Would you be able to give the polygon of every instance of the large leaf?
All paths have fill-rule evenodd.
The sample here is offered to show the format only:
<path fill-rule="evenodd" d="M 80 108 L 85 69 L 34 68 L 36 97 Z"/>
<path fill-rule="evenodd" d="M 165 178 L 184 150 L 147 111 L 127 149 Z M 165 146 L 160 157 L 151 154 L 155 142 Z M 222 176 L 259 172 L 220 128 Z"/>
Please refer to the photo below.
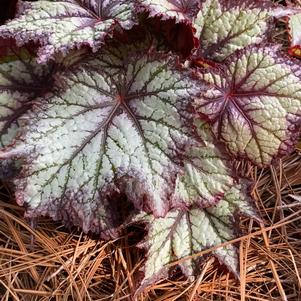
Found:
<path fill-rule="evenodd" d="M 199 0 L 137 0 L 140 5 L 140 9 L 144 10 L 149 12 L 149 17 L 155 17 L 159 16 L 163 19 L 161 20 L 174 19 L 178 22 L 182 21 L 191 23 L 193 18 L 196 16 L 199 10 Z"/>
<path fill-rule="evenodd" d="M 0 59 L 0 147 L 4 147 L 12 143 L 16 135 L 20 128 L 20 119 L 32 106 L 34 98 L 44 93 L 45 89 L 51 87 L 51 72 L 52 66 L 39 66 L 35 61 L 27 50 L 23 49 L 17 49 L 12 45 L 8 45 L 5 41 L 5 45 L 0 47 L 0 51 L 6 56 L 1 58 Z M 10 176 L 14 169 L 10 161 L 0 161 L 0 178 L 6 178 Z"/>
<path fill-rule="evenodd" d="M 103 230 L 98 224 L 103 222 L 103 215 L 97 214 L 97 208 L 102 208 L 103 201 L 114 192 L 124 192 L 137 208 L 153 212 L 157 216 L 164 216 L 173 205 L 171 197 L 174 193 L 177 175 L 183 171 L 184 162 L 191 148 L 204 148 L 204 157 L 206 152 L 202 139 L 196 134 L 191 122 L 196 117 L 192 106 L 194 98 L 198 96 L 204 87 L 196 80 L 192 79 L 189 73 L 178 66 L 176 57 L 155 53 L 134 51 L 132 46 L 128 52 L 123 47 L 108 48 L 86 63 L 72 68 L 62 76 L 56 75 L 57 83 L 55 91 L 44 99 L 44 105 L 39 106 L 29 115 L 26 133 L 12 153 L 25 159 L 22 178 L 16 181 L 18 203 L 27 203 L 29 216 L 48 214 L 56 218 L 66 212 L 78 212 L 78 216 L 69 215 L 72 222 L 83 226 L 85 231 L 92 229 Z M 217 163 L 225 177 L 216 175 L 212 179 L 210 190 L 206 190 L 200 197 L 207 198 L 206 203 L 221 197 L 224 189 L 233 184 L 232 176 L 224 163 Z M 196 169 L 193 177 L 202 177 L 214 160 L 207 158 L 196 158 Z M 202 171 L 199 165 L 201 160 L 207 164 Z M 195 149 L 189 160 L 194 161 Z M 212 144 L 208 156 L 213 155 Z M 215 160 L 221 160 L 216 151 Z"/>
<path fill-rule="evenodd" d="M 144 269 L 144 279 L 141 285 L 141 289 L 152 284 L 162 278 L 166 277 L 171 263 L 178 260 L 195 254 L 209 248 L 214 247 L 236 238 L 238 231 L 239 216 L 244 215 L 257 218 L 254 210 L 250 204 L 244 187 L 238 185 L 233 187 L 217 205 L 203 210 L 193 207 L 191 209 L 170 211 L 164 218 L 155 218 L 151 215 L 140 214 L 135 218 L 135 222 L 145 222 L 148 230 L 148 234 L 142 246 L 147 249 L 147 257 Z M 238 277 L 239 273 L 238 256 L 237 249 L 234 245 L 229 245 L 217 249 L 212 253 L 232 272 Z M 187 277 L 198 275 L 201 271 L 199 265 L 203 259 L 202 256 L 180 262 L 180 266 L 183 272 Z"/>
<path fill-rule="evenodd" d="M 273 160 L 287 154 L 292 148 L 297 137 L 300 123 L 301 95 L 300 66 L 283 55 L 276 46 L 270 47 L 251 46 L 241 51 L 236 53 L 227 59 L 222 70 L 206 69 L 200 70 L 200 79 L 212 86 L 195 102 L 199 113 L 210 121 L 213 126 L 213 130 L 217 137 L 225 143 L 230 153 L 237 157 L 246 158 L 260 165 L 270 164 Z"/>
<path fill-rule="evenodd" d="M 220 0 L 202 0 L 201 8 L 193 24 L 197 30 L 196 35 L 200 40 L 200 46 L 196 55 L 221 61 L 238 49 L 241 49 L 253 43 L 259 43 L 265 40 L 268 33 L 271 29 L 270 25 L 274 15 L 280 12 L 274 9 L 271 1 L 241 0 L 236 1 Z"/>
<path fill-rule="evenodd" d="M 19 13 L 15 19 L 0 27 L 0 36 L 15 38 L 19 45 L 22 45 L 30 40 L 37 41 L 41 44 L 39 55 L 39 61 L 44 62 L 59 52 L 66 55 L 70 49 L 78 48 L 84 45 L 88 45 L 95 51 L 99 49 L 103 43 L 106 36 L 111 35 L 118 25 L 125 29 L 130 29 L 133 25 L 135 21 L 135 16 L 133 10 L 133 1 L 125 0 L 66 0 L 62 1 L 58 0 L 42 0 L 35 2 L 24 2 L 20 0 L 18 3 L 18 9 Z"/>

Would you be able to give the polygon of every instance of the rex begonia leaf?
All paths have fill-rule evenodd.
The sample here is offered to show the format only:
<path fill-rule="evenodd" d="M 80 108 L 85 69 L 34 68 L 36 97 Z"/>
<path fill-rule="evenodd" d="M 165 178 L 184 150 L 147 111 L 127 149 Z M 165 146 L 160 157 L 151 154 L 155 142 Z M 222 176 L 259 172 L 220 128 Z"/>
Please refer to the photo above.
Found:
<path fill-rule="evenodd" d="M 278 12 L 272 5 L 272 1 L 240 0 L 236 1 L 220 0 L 203 0 L 198 14 L 193 24 L 196 29 L 196 37 L 200 39 L 200 46 L 196 55 L 205 58 L 213 59 L 221 61 L 238 49 L 241 49 L 253 43 L 259 43 L 265 40 L 271 28 L 270 25 L 274 15 Z"/>
<path fill-rule="evenodd" d="M 149 17 L 161 17 L 162 20 L 174 19 L 178 22 L 187 22 L 191 23 L 193 19 L 197 14 L 199 10 L 199 0 L 137 0 L 140 5 L 140 9 L 144 10 L 149 12 Z"/>
<path fill-rule="evenodd" d="M 20 119 L 32 106 L 32 100 L 43 93 L 43 91 L 51 86 L 51 65 L 45 66 L 41 66 L 36 63 L 34 58 L 24 49 L 17 49 L 12 46 L 8 45 L 5 48 L 5 56 L 0 58 L 0 148 L 7 146 L 12 143 L 20 127 Z M 0 178 L 4 178 L 8 177 L 10 173 L 9 168 L 13 169 L 13 167 L 9 160 L 0 160 Z"/>
<path fill-rule="evenodd" d="M 210 127 L 205 123 L 197 120 L 194 122 L 198 131 L 198 135 L 204 140 L 204 147 L 190 146 L 184 158 L 184 174 L 178 176 L 176 184 L 176 188 L 173 197 L 174 207 L 188 207 L 196 204 L 199 208 L 211 206 L 218 202 L 224 196 L 224 192 L 229 190 L 235 183 L 235 176 L 232 171 L 228 167 L 229 158 L 224 152 L 217 141 L 213 137 Z M 229 176 L 233 174 L 233 177 Z"/>
<path fill-rule="evenodd" d="M 246 158 L 259 165 L 268 165 L 275 159 L 287 154 L 292 148 L 297 137 L 300 123 L 301 95 L 300 66 L 283 55 L 276 46 L 251 46 L 243 50 L 237 52 L 227 59 L 222 69 L 200 69 L 199 75 L 201 80 L 212 86 L 196 102 L 198 112 L 210 121 L 213 126 L 213 130 L 216 136 L 224 142 L 229 152 L 237 158 Z"/>
<path fill-rule="evenodd" d="M 127 0 L 43 0 L 35 2 L 18 1 L 18 13 L 15 19 L 0 27 L 0 36 L 15 38 L 18 44 L 21 45 L 31 40 L 39 42 L 41 46 L 39 53 L 39 62 L 44 62 L 53 57 L 57 53 L 62 53 L 66 55 L 70 49 L 74 49 L 86 45 L 90 46 L 94 52 L 98 50 L 104 42 L 105 37 L 112 34 L 119 24 L 120 28 L 129 29 L 133 26 L 136 18 L 133 7 L 133 1 Z"/>
<path fill-rule="evenodd" d="M 184 163 L 191 148 L 205 148 L 204 143 L 191 123 L 196 117 L 192 106 L 194 100 L 204 88 L 198 79 L 192 79 L 189 72 L 177 64 L 177 57 L 146 51 L 124 50 L 125 46 L 102 49 L 98 56 L 92 56 L 90 61 L 72 67 L 64 74 L 56 76 L 57 83 L 53 93 L 44 97 L 43 103 L 28 115 L 28 125 L 23 136 L 12 152 L 17 157 L 24 158 L 22 178 L 16 181 L 18 203 L 27 205 L 29 217 L 46 213 L 55 218 L 61 217 L 63 212 L 77 212 L 78 216 L 68 214 L 72 223 L 81 225 L 85 231 L 103 229 L 98 223 L 103 222 L 104 209 L 99 216 L 97 210 L 102 207 L 102 201 L 113 193 L 124 193 L 135 206 L 141 210 L 153 212 L 157 216 L 164 216 L 173 205 L 171 197 L 174 193 L 177 175 L 183 173 Z M 218 190 L 233 184 L 233 179 L 225 165 L 222 172 L 229 173 L 224 176 L 213 177 L 210 189 L 211 195 L 207 192 L 199 197 L 208 197 L 208 202 L 221 198 L 224 191 Z M 208 162 L 206 168 L 215 161 L 205 158 L 197 159 L 196 166 L 201 172 L 195 171 L 194 176 L 202 177 L 204 172 L 198 165 L 201 160 Z M 194 157 L 188 160 L 193 164 Z M 210 149 L 209 156 L 214 152 Z"/>
<path fill-rule="evenodd" d="M 258 219 L 254 208 L 250 205 L 250 201 L 242 185 L 236 185 L 225 194 L 224 199 L 220 201 L 217 205 L 205 209 L 201 209 L 194 207 L 184 210 L 175 210 L 171 211 L 163 218 L 156 218 L 153 216 L 142 213 L 134 218 L 134 222 L 145 222 L 148 233 L 144 242 L 139 245 L 147 250 L 146 261 L 144 268 L 144 278 L 141 285 L 142 289 L 147 286 L 152 284 L 162 278 L 166 277 L 171 263 L 234 239 L 238 237 L 238 232 L 239 217 L 243 215 L 253 217 Z M 230 244 L 213 251 L 213 255 L 217 257 L 220 263 L 224 265 L 233 273 L 237 276 L 239 275 L 239 264 L 237 247 Z M 180 268 L 187 277 L 196 276 L 201 272 L 200 265 L 203 257 L 196 257 L 180 262 Z"/>

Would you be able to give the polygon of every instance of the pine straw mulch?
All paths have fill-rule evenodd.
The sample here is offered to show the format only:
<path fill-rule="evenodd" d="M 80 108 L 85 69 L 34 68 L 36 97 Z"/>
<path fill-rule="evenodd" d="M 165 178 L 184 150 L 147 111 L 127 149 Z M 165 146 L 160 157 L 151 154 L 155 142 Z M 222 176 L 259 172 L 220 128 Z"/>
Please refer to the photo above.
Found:
<path fill-rule="evenodd" d="M 60 301 L 74 300 L 78 301 L 115 300 L 134 300 L 132 296 L 139 276 L 139 270 L 143 263 L 143 252 L 133 246 L 138 237 L 139 229 L 129 229 L 122 239 L 106 243 L 75 230 L 71 231 L 48 219 L 42 219 L 32 228 L 23 217 L 24 210 L 14 203 L 7 189 L 2 184 L 0 199 L 0 293 L 1 301 L 17 300 L 32 301 L 43 300 Z M 240 220 L 243 236 L 236 240 L 240 245 L 241 282 L 235 279 L 213 259 L 207 258 L 204 262 L 201 275 L 193 282 L 188 282 L 175 267 L 171 277 L 148 289 L 141 295 L 137 297 L 136 301 L 149 300 L 185 300 L 189 301 L 222 300 L 282 300 L 297 301 L 301 299 L 301 199 L 295 196 L 301 195 L 301 148 L 297 149 L 293 154 L 281 162 L 280 167 L 260 170 L 247 165 L 238 166 L 239 170 L 254 180 L 256 184 L 253 193 L 263 223 L 259 224 L 251 219 Z M 209 250 L 200 254 L 208 254 Z"/>

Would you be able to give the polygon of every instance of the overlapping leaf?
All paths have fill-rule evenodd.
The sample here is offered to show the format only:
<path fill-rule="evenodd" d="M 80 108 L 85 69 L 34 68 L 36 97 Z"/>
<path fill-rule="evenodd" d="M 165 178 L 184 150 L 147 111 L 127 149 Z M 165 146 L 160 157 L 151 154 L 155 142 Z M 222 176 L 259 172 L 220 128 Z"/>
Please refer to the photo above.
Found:
<path fill-rule="evenodd" d="M 171 263 L 178 260 L 198 253 L 206 249 L 220 245 L 237 237 L 237 228 L 240 215 L 246 215 L 256 218 L 256 213 L 250 204 L 246 193 L 241 185 L 237 185 L 227 192 L 223 200 L 215 206 L 202 210 L 195 207 L 186 210 L 177 210 L 171 211 L 163 218 L 155 218 L 150 215 L 146 215 L 142 214 L 136 217 L 136 221 L 145 221 L 149 232 L 143 245 L 147 250 L 147 258 L 144 269 L 144 279 L 141 285 L 142 288 L 149 285 L 166 276 Z M 224 265 L 235 274 L 239 275 L 238 262 L 238 256 L 236 247 L 230 244 L 223 247 L 216 249 L 213 253 L 219 260 Z M 187 276 L 197 276 L 201 271 L 199 265 L 202 258 L 196 257 L 181 262 L 180 266 L 183 272 Z"/>
<path fill-rule="evenodd" d="M 35 2 L 24 2 L 20 0 L 18 4 L 19 15 L 15 19 L 0 27 L 0 36 L 15 38 L 20 46 L 31 40 L 38 41 L 41 45 L 39 56 L 39 61 L 44 62 L 51 58 L 58 52 L 66 55 L 70 49 L 78 48 L 84 45 L 88 45 L 95 51 L 99 49 L 103 43 L 106 36 L 111 35 L 118 25 L 125 29 L 130 29 L 133 25 L 135 21 L 135 16 L 133 8 L 133 1 L 127 0 L 66 0 L 62 1 L 58 0 L 42 0 Z"/>
<path fill-rule="evenodd" d="M 201 6 L 200 10 L 193 24 L 197 30 L 196 35 L 200 40 L 200 46 L 196 55 L 201 57 L 213 59 L 221 61 L 238 49 L 241 49 L 253 43 L 259 43 L 266 39 L 268 33 L 271 28 L 270 25 L 274 15 L 279 14 L 279 10 L 274 9 L 271 1 L 240 0 L 236 1 L 220 0 L 203 0 Z"/>
<path fill-rule="evenodd" d="M 39 66 L 25 49 L 18 50 L 12 46 L 7 45 L 5 52 L 6 56 L 0 59 L 0 148 L 11 144 L 18 131 L 21 120 L 19 119 L 32 107 L 32 100 L 37 96 L 42 94 L 44 89 L 51 86 L 51 79 L 50 75 L 52 67 L 50 66 Z M 13 167 L 14 166 L 7 161 L 0 161 L 0 178 L 5 178 L 11 174 Z"/>
<path fill-rule="evenodd" d="M 137 0 L 140 5 L 140 9 L 148 11 L 150 17 L 155 17 L 159 16 L 163 19 L 161 20 L 174 19 L 178 22 L 187 22 L 191 23 L 194 16 L 196 16 L 199 10 L 199 0 Z"/>
<path fill-rule="evenodd" d="M 99 227 L 99 218 L 96 214 L 97 208 L 102 208 L 102 202 L 115 191 L 125 193 L 137 208 L 153 212 L 157 216 L 163 216 L 173 206 L 171 197 L 174 193 L 177 175 L 182 172 L 186 159 L 191 166 L 193 185 L 200 183 L 204 174 L 212 172 L 212 180 L 207 190 L 201 191 L 200 195 L 193 193 L 194 198 L 204 199 L 205 204 L 215 201 L 223 195 L 223 189 L 233 184 L 233 179 L 223 159 L 219 159 L 217 149 L 215 155 L 211 144 L 207 156 L 203 141 L 195 132 L 191 122 L 195 117 L 192 105 L 194 98 L 198 96 L 204 87 L 197 80 L 193 80 L 188 73 L 177 65 L 176 58 L 159 54 L 150 54 L 131 51 L 123 51 L 123 46 L 119 48 L 108 48 L 85 64 L 70 69 L 65 75 L 57 76 L 57 86 L 53 94 L 49 94 L 44 100 L 45 104 L 30 113 L 27 133 L 16 147 L 21 153 L 17 156 L 25 157 L 23 172 L 23 179 L 16 181 L 18 191 L 17 198 L 19 202 L 28 204 L 30 216 L 48 213 L 55 218 L 64 211 L 77 212 L 76 221 L 72 220 L 75 215 L 69 215 L 73 223 L 82 225 L 85 231 Z M 196 148 L 204 148 L 202 156 L 196 158 Z M 218 167 L 224 167 L 220 171 L 221 175 L 217 175 L 214 161 L 218 162 Z M 177 198 L 177 203 L 194 202 L 181 198 Z M 200 162 L 204 162 L 204 167 L 200 166 Z"/>
<path fill-rule="evenodd" d="M 241 51 L 236 53 L 227 59 L 224 66 L 224 70 L 205 69 L 200 72 L 200 79 L 212 86 L 197 101 L 198 112 L 210 121 L 216 136 L 225 143 L 230 153 L 237 158 L 246 158 L 259 165 L 269 165 L 273 160 L 286 154 L 291 150 L 297 137 L 300 123 L 301 95 L 300 67 L 281 54 L 277 47 L 268 47 L 251 46 Z"/>
<path fill-rule="evenodd" d="M 185 171 L 183 175 L 179 175 L 177 179 L 175 192 L 173 196 L 173 201 L 174 207 L 185 208 L 196 205 L 200 208 L 211 206 L 217 203 L 224 196 L 224 192 L 229 190 L 235 183 L 235 174 L 228 168 L 229 162 L 229 158 L 224 153 L 218 142 L 212 137 L 212 133 L 208 124 L 200 121 L 195 121 L 194 123 L 198 130 L 198 135 L 204 140 L 204 147 L 191 146 L 187 151 L 184 157 L 184 165 Z"/>

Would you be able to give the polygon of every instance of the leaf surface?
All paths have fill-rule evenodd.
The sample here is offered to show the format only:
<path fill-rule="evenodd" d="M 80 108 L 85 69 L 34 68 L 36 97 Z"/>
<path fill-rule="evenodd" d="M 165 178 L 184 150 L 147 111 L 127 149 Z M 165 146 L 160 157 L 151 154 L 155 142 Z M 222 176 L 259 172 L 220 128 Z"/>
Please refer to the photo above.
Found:
<path fill-rule="evenodd" d="M 51 87 L 51 63 L 48 67 L 38 65 L 29 53 L 24 49 L 18 49 L 9 45 L 0 48 L 5 48 L 5 56 L 0 59 L 0 148 L 10 145 L 13 141 L 20 129 L 20 124 L 22 124 L 21 118 L 32 106 L 32 100 L 37 96 L 42 94 L 46 87 Z M 5 178 L 11 174 L 10 169 L 14 170 L 13 165 L 8 161 L 0 161 L 0 178 Z"/>
<path fill-rule="evenodd" d="M 177 199 L 174 205 L 171 198 L 175 190 L 177 175 L 183 173 L 185 164 L 191 149 L 204 148 L 204 158 L 188 158 L 195 167 L 194 176 L 196 182 L 200 182 L 206 171 L 200 168 L 199 161 L 208 162 L 203 168 L 208 168 L 215 161 L 211 158 L 205 158 L 204 142 L 191 123 L 196 116 L 192 106 L 194 101 L 204 87 L 198 81 L 191 78 L 189 71 L 182 69 L 177 62 L 177 57 L 133 49 L 125 50 L 125 46 L 104 49 L 97 57 L 93 56 L 90 61 L 69 69 L 65 74 L 56 76 L 57 84 L 53 92 L 44 98 L 44 103 L 28 115 L 29 122 L 24 136 L 16 147 L 19 152 L 16 156 L 24 158 L 22 178 L 16 181 L 18 202 L 28 204 L 28 215 L 34 216 L 46 213 L 58 219 L 62 211 L 78 212 L 78 216 L 70 215 L 73 223 L 80 224 L 85 230 L 102 231 L 103 214 L 97 215 L 97 208 L 102 208 L 103 200 L 114 193 L 125 193 L 129 199 L 137 208 L 152 212 L 157 216 L 164 216 L 171 207 L 194 200 Z M 206 205 L 222 197 L 224 187 L 232 185 L 234 180 L 228 168 L 226 162 L 222 162 L 221 176 L 216 176 L 212 180 L 210 189 L 200 195 L 194 194 L 194 198 L 204 199 Z M 217 150 L 214 159 L 222 161 Z M 213 155 L 212 145 L 209 154 Z"/>
<path fill-rule="evenodd" d="M 229 167 L 230 163 L 228 157 L 219 143 L 213 137 L 210 127 L 205 123 L 198 120 L 193 123 L 198 128 L 198 135 L 203 138 L 204 147 L 194 146 L 190 146 L 184 156 L 184 174 L 178 175 L 175 191 L 173 195 L 173 202 L 175 207 L 186 208 L 196 205 L 200 208 L 208 207 L 214 205 L 223 198 L 225 192 L 236 183 L 236 177 L 234 173 Z"/>
<path fill-rule="evenodd" d="M 142 9 L 148 11 L 150 17 L 155 17 L 159 16 L 163 19 L 161 20 L 174 19 L 178 22 L 186 22 L 191 23 L 193 18 L 196 16 L 199 10 L 199 0 L 139 0 L 140 5 Z"/>
<path fill-rule="evenodd" d="M 287 154 L 292 148 L 297 137 L 300 123 L 301 95 L 300 67 L 280 52 L 276 46 L 267 47 L 251 46 L 241 51 L 236 53 L 227 59 L 222 70 L 214 69 L 202 69 L 199 74 L 202 81 L 212 86 L 196 102 L 197 109 L 202 116 L 208 119 L 213 126 L 213 130 L 216 136 L 224 142 L 229 152 L 235 157 L 248 159 L 259 165 L 268 165 L 275 159 Z"/>
<path fill-rule="evenodd" d="M 39 53 L 39 62 L 44 62 L 53 57 L 57 53 L 67 54 L 69 50 L 77 48 L 87 45 L 91 47 L 93 51 L 98 50 L 104 42 L 105 37 L 112 34 L 114 30 L 119 26 L 125 29 L 130 29 L 136 21 L 136 17 L 133 8 L 133 1 L 125 0 L 67 0 L 63 1 L 57 0 L 41 0 L 36 2 L 18 2 L 18 14 L 16 18 L 4 25 L 0 27 L 0 36 L 15 38 L 19 45 L 22 45 L 29 41 L 36 41 L 40 43 L 41 47 Z"/>
<path fill-rule="evenodd" d="M 170 211 L 164 218 L 154 218 L 153 216 L 141 214 L 136 217 L 136 221 L 145 221 L 148 229 L 148 234 L 142 246 L 147 249 L 147 259 L 144 268 L 144 279 L 141 285 L 141 289 L 154 283 L 166 276 L 171 263 L 180 259 L 196 254 L 209 248 L 214 247 L 236 238 L 238 233 L 237 229 L 239 220 L 239 216 L 244 215 L 257 218 L 256 213 L 250 204 L 246 193 L 242 185 L 236 185 L 226 193 L 225 198 L 215 206 L 205 209 L 201 209 L 193 207 L 191 209 Z M 236 246 L 230 244 L 213 251 L 213 254 L 219 259 L 220 263 L 225 265 L 230 271 L 237 275 L 239 274 L 239 266 L 238 255 Z M 196 257 L 179 262 L 183 272 L 187 277 L 192 276 L 197 276 L 201 271 L 199 266 L 203 258 L 201 257 Z"/>
<path fill-rule="evenodd" d="M 273 8 L 271 1 L 240 0 L 236 1 L 220 0 L 203 0 L 198 14 L 194 22 L 196 30 L 196 37 L 200 39 L 200 46 L 195 56 L 221 61 L 237 50 L 254 43 L 259 43 L 266 40 L 267 34 L 271 28 L 270 24 L 276 12 Z"/>

